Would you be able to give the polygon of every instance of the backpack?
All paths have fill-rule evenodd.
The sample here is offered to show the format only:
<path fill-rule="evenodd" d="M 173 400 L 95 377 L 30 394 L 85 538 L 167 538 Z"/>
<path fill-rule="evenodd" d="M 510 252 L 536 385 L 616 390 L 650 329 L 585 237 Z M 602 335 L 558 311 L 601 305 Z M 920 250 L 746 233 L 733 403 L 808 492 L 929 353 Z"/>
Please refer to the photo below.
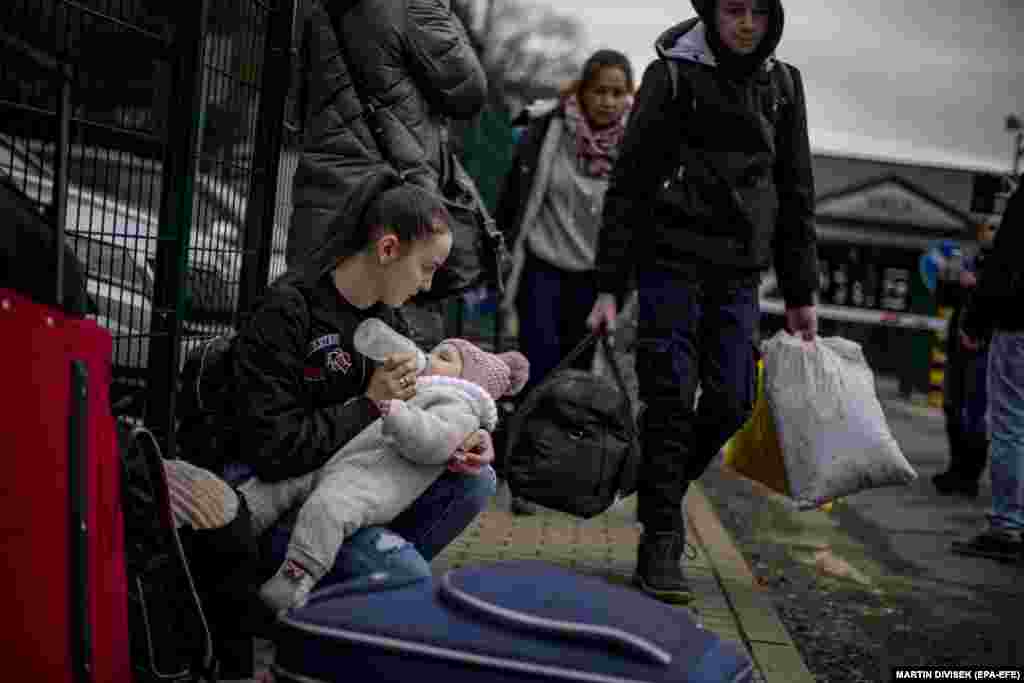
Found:
<path fill-rule="evenodd" d="M 630 395 L 607 336 L 592 333 L 585 338 L 545 379 L 526 396 L 508 424 L 503 470 L 513 494 L 546 507 L 589 519 L 604 511 L 621 497 L 628 496 L 636 490 L 641 449 Z M 592 372 L 570 368 L 571 362 L 599 338 L 615 380 Z"/>
<path fill-rule="evenodd" d="M 228 454 L 232 452 L 236 434 L 230 406 L 233 399 L 232 362 L 233 344 L 236 334 L 232 332 L 203 339 L 188 355 L 181 372 L 176 405 L 177 426 L 176 431 L 176 456 L 216 473 L 222 472 Z"/>
<path fill-rule="evenodd" d="M 232 366 L 237 332 L 231 331 L 202 339 L 188 353 L 180 374 L 176 405 L 176 447 L 175 456 L 220 475 L 236 450 L 237 427 L 235 421 L 235 386 Z M 307 338 L 310 330 L 305 331 Z"/>
<path fill-rule="evenodd" d="M 123 419 L 117 419 L 117 435 L 121 464 L 121 489 L 125 536 L 125 561 L 127 573 L 130 653 L 136 683 L 199 681 L 216 681 L 216 666 L 209 627 L 172 516 L 168 488 L 159 447 L 153 435 L 146 428 L 133 426 Z"/>

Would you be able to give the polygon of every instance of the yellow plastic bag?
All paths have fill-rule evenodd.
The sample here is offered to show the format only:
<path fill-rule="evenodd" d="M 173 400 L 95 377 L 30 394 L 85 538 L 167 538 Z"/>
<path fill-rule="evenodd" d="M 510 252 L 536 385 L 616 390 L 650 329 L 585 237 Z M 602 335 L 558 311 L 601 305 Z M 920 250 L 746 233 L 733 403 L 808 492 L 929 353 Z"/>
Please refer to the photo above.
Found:
<path fill-rule="evenodd" d="M 759 360 L 757 365 L 758 375 L 756 400 L 751 416 L 736 434 L 723 446 L 725 466 L 732 471 L 756 482 L 779 494 L 788 496 L 789 492 L 784 461 L 773 419 L 764 390 L 763 363 Z M 830 501 L 818 508 L 828 513 L 832 510 L 833 502 Z"/>

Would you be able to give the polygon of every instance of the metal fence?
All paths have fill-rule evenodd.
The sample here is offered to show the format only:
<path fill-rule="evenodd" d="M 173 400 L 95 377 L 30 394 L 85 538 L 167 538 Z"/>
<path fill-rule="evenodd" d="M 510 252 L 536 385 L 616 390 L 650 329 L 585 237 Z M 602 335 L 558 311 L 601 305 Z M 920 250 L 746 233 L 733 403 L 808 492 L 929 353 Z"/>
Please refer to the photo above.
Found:
<path fill-rule="evenodd" d="M 37 204 L 83 265 L 96 319 L 114 334 L 114 398 L 145 419 L 173 454 L 174 396 L 180 364 L 197 339 L 233 328 L 271 276 L 283 271 L 288 202 L 279 191 L 288 188 L 296 154 L 285 152 L 284 121 L 296 0 L 5 0 L 0 17 L 0 171 Z"/>

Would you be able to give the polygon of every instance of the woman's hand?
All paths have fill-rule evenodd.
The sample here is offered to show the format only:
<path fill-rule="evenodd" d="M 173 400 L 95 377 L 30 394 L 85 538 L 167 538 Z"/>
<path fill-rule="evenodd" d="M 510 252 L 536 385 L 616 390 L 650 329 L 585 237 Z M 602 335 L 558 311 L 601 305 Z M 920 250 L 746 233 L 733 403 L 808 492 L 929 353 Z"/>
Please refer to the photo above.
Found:
<path fill-rule="evenodd" d="M 491 464 L 494 460 L 493 444 L 489 433 L 484 430 L 478 430 L 468 436 L 449 461 L 448 468 L 452 472 L 475 475 L 479 474 L 485 466 Z"/>
<path fill-rule="evenodd" d="M 403 353 L 390 356 L 373 372 L 365 396 L 377 402 L 392 399 L 407 400 L 416 395 L 416 380 L 417 376 L 416 355 L 411 353 Z"/>
<path fill-rule="evenodd" d="M 590 313 L 587 319 L 587 325 L 593 332 L 597 332 L 601 331 L 610 332 L 614 331 L 615 323 L 618 313 L 615 295 L 610 293 L 599 293 Z"/>
<path fill-rule="evenodd" d="M 806 341 L 814 341 L 818 331 L 818 322 L 816 308 L 814 305 L 785 308 L 786 330 L 793 335 L 799 336 Z"/>

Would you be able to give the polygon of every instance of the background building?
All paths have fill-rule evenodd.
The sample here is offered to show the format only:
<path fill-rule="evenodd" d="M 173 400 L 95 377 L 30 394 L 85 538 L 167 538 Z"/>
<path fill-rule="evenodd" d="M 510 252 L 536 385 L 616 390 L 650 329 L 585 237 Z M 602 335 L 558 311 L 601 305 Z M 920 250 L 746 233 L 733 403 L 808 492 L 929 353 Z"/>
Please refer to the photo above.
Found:
<path fill-rule="evenodd" d="M 939 240 L 973 241 L 975 222 L 999 220 L 986 194 L 997 192 L 1002 178 L 988 169 L 956 167 L 818 152 L 813 157 L 817 198 L 816 213 L 821 271 L 820 307 L 821 335 L 839 335 L 860 342 L 875 372 L 898 376 L 904 393 L 929 391 L 931 355 L 937 333 L 944 334 L 945 320 L 940 316 L 936 297 L 926 286 L 918 271 L 921 255 Z M 763 335 L 770 335 L 781 326 L 783 305 L 772 275 L 762 284 Z"/>

